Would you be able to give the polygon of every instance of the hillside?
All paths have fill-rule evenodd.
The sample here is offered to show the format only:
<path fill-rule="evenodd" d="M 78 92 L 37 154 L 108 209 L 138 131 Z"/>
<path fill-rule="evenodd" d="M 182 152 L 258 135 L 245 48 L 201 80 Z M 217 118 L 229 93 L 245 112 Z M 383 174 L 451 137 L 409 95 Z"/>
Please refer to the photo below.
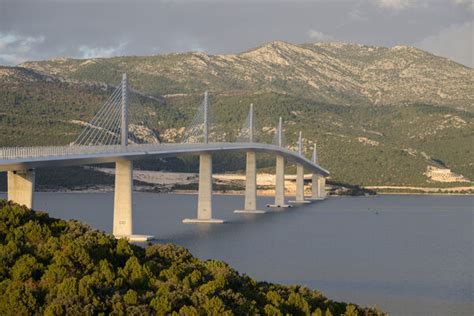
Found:
<path fill-rule="evenodd" d="M 34 314 L 57 315 L 96 315 L 100 314 L 123 315 L 278 315 L 286 314 L 299 315 L 382 315 L 378 310 L 330 300 L 317 291 L 296 285 L 288 286 L 256 281 L 246 275 L 242 275 L 223 262 L 214 260 L 202 261 L 192 256 L 186 249 L 169 244 L 156 244 L 143 248 L 130 244 L 125 239 L 117 240 L 112 236 L 92 229 L 74 220 L 65 221 L 48 217 L 46 213 L 35 211 L 0 199 L 0 315 L 25 315 Z"/>
<path fill-rule="evenodd" d="M 114 87 L 105 83 L 83 82 L 72 79 L 67 79 L 55 77 L 24 68 L 18 67 L 0 67 L 0 146 L 60 145 L 65 145 L 75 140 L 84 127 L 82 123 L 89 122 L 113 91 Z M 137 98 L 140 102 L 140 111 L 148 111 L 152 113 L 160 113 L 160 118 L 167 118 L 156 123 L 156 128 L 168 128 L 168 122 L 175 121 L 177 117 L 164 105 L 162 100 L 137 94 Z"/>
<path fill-rule="evenodd" d="M 474 174 L 471 145 L 474 141 L 473 70 L 413 48 L 405 47 L 386 48 L 344 44 L 317 44 L 297 45 L 275 42 L 238 55 L 210 56 L 200 53 L 177 54 L 143 57 L 120 57 L 104 59 L 78 60 L 67 59 L 26 63 L 21 67 L 0 67 L 0 145 L 22 145 L 67 144 L 76 138 L 82 127 L 76 121 L 87 122 L 112 90 L 105 82 L 117 85 L 122 72 L 128 72 L 133 89 L 143 92 L 140 103 L 131 110 L 152 113 L 151 121 L 163 142 L 178 142 L 201 101 L 203 88 L 211 88 L 211 115 L 214 128 L 226 134 L 213 135 L 214 139 L 234 141 L 247 113 L 249 104 L 254 103 L 262 141 L 271 142 L 278 116 L 283 116 L 288 144 L 294 148 L 298 131 L 303 130 L 305 152 L 309 157 L 313 143 L 317 140 L 321 165 L 330 170 L 333 181 L 367 185 L 412 185 L 438 187 L 468 185 Z M 224 154 L 215 159 L 215 172 L 244 170 L 244 157 Z M 147 163 L 146 168 L 181 170 L 196 170 L 196 159 L 180 157 L 171 164 Z M 439 181 L 429 173 L 434 167 L 453 171 L 446 181 Z M 275 159 L 261 155 L 259 161 L 259 168 L 271 169 Z"/>
<path fill-rule="evenodd" d="M 474 70 L 415 48 L 404 46 L 396 46 L 392 48 L 366 46 L 350 44 L 324 43 L 296 45 L 276 41 L 237 55 L 210 55 L 203 53 L 174 54 L 140 57 L 135 56 L 85 60 L 63 59 L 39 62 L 26 62 L 22 66 L 50 74 L 85 80 L 96 80 L 106 82 L 118 82 L 121 72 L 126 72 L 130 75 L 132 84 L 136 89 L 154 95 L 202 92 L 206 89 L 215 92 L 236 90 L 286 93 L 315 100 L 336 104 L 349 105 L 370 103 L 381 105 L 407 103 L 425 103 L 448 106 L 473 111 L 474 92 L 472 87 L 474 82 Z"/>
<path fill-rule="evenodd" d="M 288 145 L 295 150 L 298 131 L 303 130 L 304 153 L 310 158 L 314 141 L 318 144 L 320 164 L 331 171 L 331 178 L 337 181 L 355 184 L 388 183 L 399 185 L 415 184 L 433 186 L 447 186 L 460 184 L 432 182 L 425 174 L 429 166 L 448 168 L 470 179 L 474 179 L 474 171 L 472 159 L 472 146 L 465 146 L 474 142 L 474 114 L 449 108 L 425 104 L 395 105 L 384 107 L 362 106 L 352 107 L 318 102 L 285 94 L 269 93 L 243 95 L 230 95 L 218 94 L 213 96 L 214 120 L 218 130 L 225 130 L 229 139 L 234 139 L 238 130 L 248 111 L 248 105 L 253 101 L 255 108 L 255 115 L 261 128 L 260 139 L 265 142 L 271 142 L 279 115 L 284 118 L 286 136 Z M 168 98 L 168 103 L 183 112 L 199 102 L 199 97 L 188 97 Z M 260 163 L 262 167 L 275 162 L 271 159 Z M 166 135 L 180 134 L 178 130 L 170 129 Z M 244 169 L 244 158 L 238 168 Z M 171 137 L 168 141 L 176 139 Z"/>

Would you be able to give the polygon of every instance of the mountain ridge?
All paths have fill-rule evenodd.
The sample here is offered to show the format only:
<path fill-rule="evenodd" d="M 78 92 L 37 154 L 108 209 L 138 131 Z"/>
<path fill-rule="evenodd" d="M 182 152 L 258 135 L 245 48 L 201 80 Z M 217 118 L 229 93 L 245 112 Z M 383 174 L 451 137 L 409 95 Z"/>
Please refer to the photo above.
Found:
<path fill-rule="evenodd" d="M 317 43 L 296 45 L 280 41 L 274 41 L 237 54 L 213 55 L 201 52 L 194 52 L 147 56 L 134 56 L 88 59 L 61 59 L 46 61 L 24 63 L 19 66 L 33 69 L 44 73 L 84 80 L 97 80 L 107 82 L 117 82 L 117 73 L 127 72 L 135 88 L 152 95 L 198 92 L 206 89 L 217 92 L 233 90 L 277 92 L 303 96 L 331 103 L 349 105 L 365 104 L 384 105 L 422 102 L 453 107 L 473 112 L 474 94 L 472 87 L 474 80 L 474 70 L 468 67 L 434 55 L 413 47 L 398 45 L 391 48 L 341 43 Z M 109 69 L 114 76 L 105 73 Z M 156 83 L 146 82 L 147 79 Z"/>

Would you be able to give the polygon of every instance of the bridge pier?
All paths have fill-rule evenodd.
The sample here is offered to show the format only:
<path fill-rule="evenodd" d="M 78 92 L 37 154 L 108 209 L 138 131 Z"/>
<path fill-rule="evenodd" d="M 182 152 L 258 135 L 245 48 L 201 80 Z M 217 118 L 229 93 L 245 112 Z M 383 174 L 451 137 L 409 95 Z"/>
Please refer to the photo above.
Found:
<path fill-rule="evenodd" d="M 326 199 L 326 178 L 322 176 L 320 176 L 319 179 L 319 194 L 321 199 Z"/>
<path fill-rule="evenodd" d="M 10 200 L 21 205 L 24 205 L 30 208 L 34 208 L 33 207 L 35 183 L 35 171 L 31 169 L 26 170 L 8 171 L 7 179 L 8 193 L 8 200 Z"/>
<path fill-rule="evenodd" d="M 114 200 L 113 235 L 117 238 L 125 238 L 131 241 L 141 242 L 153 239 L 153 236 L 145 235 L 133 235 L 133 224 L 132 220 L 133 204 L 133 162 L 126 159 L 121 159 L 116 161 L 115 181 Z"/>
<path fill-rule="evenodd" d="M 312 201 L 323 200 L 322 196 L 321 198 L 320 179 L 323 176 L 321 176 L 317 174 L 312 174 L 311 194 L 311 197 L 308 199 Z"/>
<path fill-rule="evenodd" d="M 312 174 L 311 198 L 308 199 L 312 201 L 319 200 L 324 200 L 326 197 L 325 186 L 326 178 L 318 174 Z"/>
<path fill-rule="evenodd" d="M 317 174 L 312 174 L 311 193 L 311 197 L 308 199 L 312 201 L 318 200 L 322 200 L 322 198 L 320 196 L 319 181 L 319 177 L 321 177 Z"/>
<path fill-rule="evenodd" d="M 275 200 L 274 204 L 267 205 L 267 207 L 281 208 L 285 208 L 292 207 L 291 205 L 285 204 L 285 194 L 284 189 L 285 191 L 284 174 L 285 176 L 284 170 L 285 166 L 284 157 L 280 155 L 276 155 L 276 162 L 275 185 Z"/>
<path fill-rule="evenodd" d="M 265 211 L 256 209 L 257 186 L 256 181 L 256 153 L 252 151 L 248 151 L 246 157 L 246 178 L 245 195 L 244 210 L 235 210 L 234 213 L 249 213 L 260 214 L 265 213 Z"/>
<path fill-rule="evenodd" d="M 296 189 L 295 200 L 289 202 L 293 203 L 300 204 L 310 203 L 310 201 L 305 200 L 304 195 L 304 167 L 300 164 L 296 164 Z"/>
<path fill-rule="evenodd" d="M 133 197 L 133 162 L 128 160 L 117 160 L 115 170 L 114 206 L 113 233 L 115 237 L 120 238 L 124 237 L 127 238 L 132 235 L 132 219 Z"/>
<path fill-rule="evenodd" d="M 312 174 L 312 178 L 311 193 L 312 191 L 311 198 L 308 199 L 312 201 L 319 200 L 324 200 L 326 196 L 325 189 L 325 182 L 326 180 L 324 176 L 314 173 Z M 318 162 L 317 147 L 315 142 L 313 149 L 313 158 L 312 156 L 313 163 L 317 164 Z"/>
<path fill-rule="evenodd" d="M 198 199 L 197 218 L 191 219 L 189 218 L 183 219 L 182 223 L 224 223 L 224 220 L 212 218 L 212 155 L 208 153 L 204 153 L 200 155 L 199 178 Z"/>

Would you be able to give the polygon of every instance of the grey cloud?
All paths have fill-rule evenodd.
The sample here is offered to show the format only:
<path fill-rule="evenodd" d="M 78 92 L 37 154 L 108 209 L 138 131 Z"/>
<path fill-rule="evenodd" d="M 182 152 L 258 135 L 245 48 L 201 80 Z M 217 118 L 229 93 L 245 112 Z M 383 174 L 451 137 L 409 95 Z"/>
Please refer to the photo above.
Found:
<path fill-rule="evenodd" d="M 45 39 L 44 36 L 33 37 L 29 36 L 24 36 L 13 33 L 4 33 L 0 32 L 0 64 L 13 64 L 20 63 L 27 60 L 28 56 L 31 54 L 35 47 L 43 43 Z"/>
<path fill-rule="evenodd" d="M 310 30 L 309 30 L 308 34 L 311 39 L 315 41 L 329 41 L 333 39 L 333 36 L 329 35 L 319 31 L 312 29 Z"/>
<path fill-rule="evenodd" d="M 468 9 L 469 10 L 474 11 L 474 0 L 451 0 L 455 3 L 464 7 Z"/>
<path fill-rule="evenodd" d="M 418 0 L 374 0 L 376 4 L 383 8 L 390 9 L 398 10 L 402 10 L 411 7 L 415 5 L 420 1 Z"/>
<path fill-rule="evenodd" d="M 126 42 L 122 42 L 124 43 L 120 43 L 118 46 L 112 47 L 90 47 L 86 45 L 81 45 L 78 49 L 81 55 L 79 56 L 82 58 L 87 58 L 110 57 L 114 56 L 121 55 L 123 54 L 126 48 L 127 44 Z"/>
<path fill-rule="evenodd" d="M 415 44 L 419 48 L 432 52 L 437 55 L 446 57 L 471 67 L 474 68 L 474 58 L 473 54 L 474 50 L 473 26 L 474 26 L 473 22 L 467 22 L 463 24 L 455 24 L 450 26 L 436 34 L 428 37 Z"/>

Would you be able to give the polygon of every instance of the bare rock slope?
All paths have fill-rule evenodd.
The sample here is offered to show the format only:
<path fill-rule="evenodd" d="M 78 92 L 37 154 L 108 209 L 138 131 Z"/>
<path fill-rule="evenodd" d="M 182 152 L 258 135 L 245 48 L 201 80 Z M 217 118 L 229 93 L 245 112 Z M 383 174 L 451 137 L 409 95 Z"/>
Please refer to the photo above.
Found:
<path fill-rule="evenodd" d="M 119 73 L 125 71 L 129 73 L 135 88 L 152 95 L 200 92 L 204 89 L 221 92 L 230 90 L 267 91 L 285 93 L 317 99 L 325 102 L 348 105 L 367 103 L 382 105 L 406 103 L 425 103 L 449 106 L 472 111 L 474 98 L 474 70 L 470 68 L 412 47 L 404 46 L 397 46 L 390 48 L 338 43 L 322 43 L 295 45 L 284 42 L 276 41 L 246 52 L 234 55 L 210 55 L 200 52 L 139 57 L 135 56 L 83 60 L 65 59 L 37 62 L 28 62 L 21 65 L 41 72 L 73 78 L 115 82 L 119 80 Z"/>

